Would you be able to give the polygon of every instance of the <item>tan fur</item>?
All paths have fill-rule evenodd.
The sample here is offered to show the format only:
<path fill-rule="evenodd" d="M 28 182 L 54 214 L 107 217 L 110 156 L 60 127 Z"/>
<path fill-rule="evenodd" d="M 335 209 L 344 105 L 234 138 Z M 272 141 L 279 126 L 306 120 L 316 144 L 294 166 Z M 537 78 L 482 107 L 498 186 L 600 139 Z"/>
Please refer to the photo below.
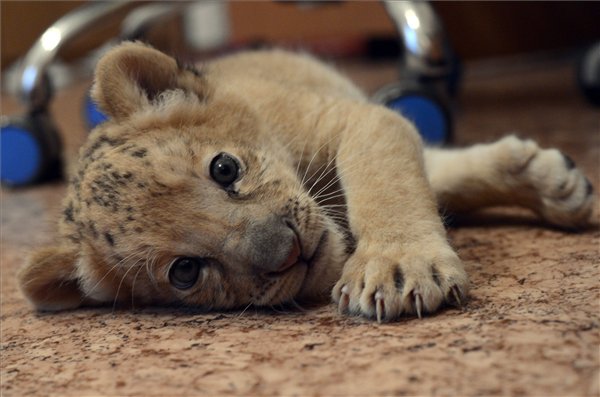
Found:
<path fill-rule="evenodd" d="M 81 150 L 78 170 L 70 182 L 60 228 L 62 247 L 40 250 L 22 271 L 20 281 L 24 293 L 38 309 L 54 310 L 99 302 L 146 304 L 184 304 L 214 309 L 268 305 L 333 296 L 342 311 L 390 320 L 407 313 L 433 312 L 445 302 L 461 303 L 468 294 L 468 280 L 461 261 L 448 243 L 438 209 L 463 211 L 488 205 L 513 204 L 529 207 L 551 222 L 568 227 L 587 223 L 594 199 L 583 176 L 569 165 L 559 152 L 541 150 L 534 143 L 510 137 L 493 144 L 455 151 L 423 150 L 418 133 L 410 123 L 392 111 L 370 103 L 358 89 L 332 69 L 307 56 L 278 51 L 241 53 L 205 65 L 202 72 L 181 66 L 174 59 L 139 43 L 124 43 L 107 54 L 97 66 L 93 97 L 112 119 L 96 129 Z M 203 257 L 200 277 L 193 287 L 183 290 L 172 287 L 168 275 L 171 264 L 177 257 Z M 239 159 L 240 178 L 227 190 L 213 181 L 208 170 L 214 157 L 223 151 Z M 281 263 L 296 263 L 280 273 Z"/>

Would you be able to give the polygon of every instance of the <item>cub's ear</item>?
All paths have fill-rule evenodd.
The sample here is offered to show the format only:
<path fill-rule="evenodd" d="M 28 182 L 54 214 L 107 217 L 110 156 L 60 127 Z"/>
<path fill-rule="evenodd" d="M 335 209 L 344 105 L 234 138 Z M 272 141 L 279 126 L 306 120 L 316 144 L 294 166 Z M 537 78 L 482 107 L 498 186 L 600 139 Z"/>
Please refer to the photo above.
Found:
<path fill-rule="evenodd" d="M 21 290 L 30 302 L 39 310 L 46 310 L 51 311 L 76 308 L 84 302 L 84 295 L 80 289 L 75 266 L 77 255 L 75 251 L 59 247 L 49 247 L 40 249 L 33 254 L 27 264 L 19 271 L 18 278 Z"/>
<path fill-rule="evenodd" d="M 94 82 L 91 95 L 93 99 L 104 113 L 116 120 L 123 119 L 136 111 L 148 106 L 161 93 L 168 90 L 180 89 L 204 99 L 208 94 L 208 88 L 205 80 L 196 69 L 182 66 L 173 58 L 157 50 L 139 42 L 125 42 L 112 49 L 100 59 L 96 68 Z"/>

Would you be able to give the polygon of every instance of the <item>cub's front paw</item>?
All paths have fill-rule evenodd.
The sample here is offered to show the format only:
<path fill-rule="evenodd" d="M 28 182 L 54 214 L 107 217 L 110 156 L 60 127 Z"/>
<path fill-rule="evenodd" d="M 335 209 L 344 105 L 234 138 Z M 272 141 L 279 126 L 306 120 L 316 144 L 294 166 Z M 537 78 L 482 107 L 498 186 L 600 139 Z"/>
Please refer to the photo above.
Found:
<path fill-rule="evenodd" d="M 333 289 L 332 295 L 339 308 L 340 312 L 376 318 L 378 322 L 394 320 L 404 314 L 416 314 L 420 319 L 423 313 L 431 313 L 437 310 L 444 302 L 459 306 L 465 301 L 468 291 L 468 279 L 461 261 L 452 249 L 446 243 L 440 243 L 438 247 L 428 246 L 414 247 L 397 256 L 383 251 L 363 251 L 359 249 L 351 256 L 346 264 L 341 278 Z"/>

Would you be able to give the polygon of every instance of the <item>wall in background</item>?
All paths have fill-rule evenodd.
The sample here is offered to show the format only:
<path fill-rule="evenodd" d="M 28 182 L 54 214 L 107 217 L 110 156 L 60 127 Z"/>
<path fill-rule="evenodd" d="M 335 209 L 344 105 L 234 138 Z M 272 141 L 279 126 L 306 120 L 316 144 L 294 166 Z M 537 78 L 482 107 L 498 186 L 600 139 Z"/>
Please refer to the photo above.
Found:
<path fill-rule="evenodd" d="M 439 1 L 434 3 L 435 8 L 442 17 L 452 43 L 458 53 L 467 59 L 489 57 L 536 51 L 544 51 L 589 45 L 600 40 L 600 2 L 596 1 L 487 1 L 471 2 Z"/>
<path fill-rule="evenodd" d="M 600 2 L 445 2 L 433 2 L 443 20 L 455 49 L 464 59 L 468 59 L 577 46 L 600 40 L 600 24 L 597 19 L 600 14 Z M 234 43 L 266 42 L 271 43 L 323 43 L 334 51 L 345 46 L 351 49 L 354 43 L 371 36 L 394 36 L 395 30 L 382 5 L 377 1 L 349 2 L 327 2 L 317 6 L 283 2 L 228 2 L 231 21 L 231 38 Z M 46 28 L 60 16 L 83 3 L 82 1 L 1 1 L 0 5 L 1 21 L 1 66 L 5 67 L 24 53 Z M 74 45 L 76 53 L 86 46 L 103 40 L 110 30 L 108 25 L 103 31 L 82 39 L 80 46 Z M 178 35 L 166 35 L 176 40 Z"/>

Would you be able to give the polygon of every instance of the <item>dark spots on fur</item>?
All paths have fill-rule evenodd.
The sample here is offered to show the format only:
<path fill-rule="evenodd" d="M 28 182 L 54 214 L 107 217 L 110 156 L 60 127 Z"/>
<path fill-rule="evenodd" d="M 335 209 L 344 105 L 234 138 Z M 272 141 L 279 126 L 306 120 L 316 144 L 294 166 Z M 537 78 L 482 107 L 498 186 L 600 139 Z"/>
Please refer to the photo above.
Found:
<path fill-rule="evenodd" d="M 141 189 L 144 189 L 148 186 L 144 183 L 142 182 L 138 182 L 140 183 L 137 183 L 137 187 Z"/>
<path fill-rule="evenodd" d="M 399 292 L 403 292 L 405 282 L 404 277 L 402 270 L 398 267 L 397 267 L 394 272 L 394 281 L 395 287 Z"/>
<path fill-rule="evenodd" d="M 343 241 L 345 245 L 345 247 L 344 252 L 348 255 L 352 255 L 356 249 L 357 243 L 356 239 L 352 233 L 347 229 L 344 229 Z"/>
<path fill-rule="evenodd" d="M 289 213 L 291 211 L 292 205 L 294 201 L 292 198 L 289 198 L 286 203 L 285 207 L 284 207 L 286 212 Z"/>
<path fill-rule="evenodd" d="M 119 230 L 121 234 L 125 234 L 126 232 L 126 227 L 125 229 L 124 225 L 119 225 Z"/>
<path fill-rule="evenodd" d="M 143 233 L 144 229 L 143 228 L 138 226 L 139 227 L 135 227 L 134 230 L 137 233 Z"/>
<path fill-rule="evenodd" d="M 586 195 L 588 196 L 593 194 L 594 192 L 594 188 L 592 184 L 589 179 L 586 178 Z"/>
<path fill-rule="evenodd" d="M 135 179 L 133 173 L 129 171 L 112 170 L 112 171 L 100 174 L 91 182 L 90 187 L 92 194 L 92 198 L 93 202 L 114 212 L 120 211 L 121 203 L 121 193 L 122 189 Z"/>
<path fill-rule="evenodd" d="M 80 237 L 83 235 L 83 230 L 84 232 L 85 227 L 84 223 L 80 221 L 76 221 L 75 224 L 77 232 Z"/>
<path fill-rule="evenodd" d="M 114 238 L 109 232 L 105 232 L 104 235 L 105 239 L 110 246 L 114 246 L 115 244 Z"/>
<path fill-rule="evenodd" d="M 132 173 L 128 171 L 123 173 L 116 171 L 114 171 L 110 173 L 111 178 L 116 182 L 121 185 L 126 185 L 128 181 L 129 181 L 134 178 Z"/>
<path fill-rule="evenodd" d="M 564 191 L 566 189 L 568 182 L 569 181 L 566 181 L 562 182 L 558 188 L 560 191 Z"/>
<path fill-rule="evenodd" d="M 88 224 L 88 228 L 93 238 L 96 239 L 99 237 L 99 234 L 96 228 L 96 226 L 94 222 L 90 221 Z"/>
<path fill-rule="evenodd" d="M 132 215 L 128 215 L 127 220 L 130 221 L 135 221 L 135 219 Z"/>
<path fill-rule="evenodd" d="M 147 149 L 143 148 L 141 148 L 131 153 L 131 155 L 132 157 L 143 158 L 147 155 Z"/>
<path fill-rule="evenodd" d="M 266 292 L 270 290 L 272 288 L 276 281 L 272 279 L 270 280 L 261 280 L 257 282 L 256 283 L 256 288 L 259 289 L 258 293 L 254 295 L 253 295 L 256 301 L 260 300 L 265 296 Z"/>
<path fill-rule="evenodd" d="M 130 213 L 134 211 L 134 208 L 130 206 L 129 205 L 126 209 L 126 211 Z"/>
<path fill-rule="evenodd" d="M 69 202 L 69 203 L 63 212 L 64 216 L 66 222 L 72 223 L 76 222 L 75 221 L 73 214 L 74 210 L 73 206 L 73 202 Z"/>
<path fill-rule="evenodd" d="M 120 150 L 120 152 L 125 153 L 129 151 L 137 149 L 137 146 L 134 144 L 126 144 L 128 145 L 124 145 Z"/>
<path fill-rule="evenodd" d="M 567 169 L 573 169 L 576 167 L 575 163 L 572 159 L 572 158 L 567 155 L 563 153 L 561 153 L 563 157 L 564 162 Z"/>
<path fill-rule="evenodd" d="M 432 265 L 431 268 L 431 274 L 433 279 L 435 283 L 438 287 L 441 287 L 441 281 L 439 277 L 439 272 L 435 265 Z"/>
<path fill-rule="evenodd" d="M 82 157 L 85 158 L 89 158 L 93 156 L 99 149 L 105 146 L 116 147 L 125 143 L 125 139 L 115 138 L 110 138 L 105 135 L 100 135 L 97 139 L 84 153 Z"/>
<path fill-rule="evenodd" d="M 120 192 L 118 189 L 118 182 L 109 174 L 104 174 L 97 177 L 91 183 L 92 197 L 93 201 L 100 206 L 110 209 L 114 212 L 119 211 L 120 201 Z"/>

